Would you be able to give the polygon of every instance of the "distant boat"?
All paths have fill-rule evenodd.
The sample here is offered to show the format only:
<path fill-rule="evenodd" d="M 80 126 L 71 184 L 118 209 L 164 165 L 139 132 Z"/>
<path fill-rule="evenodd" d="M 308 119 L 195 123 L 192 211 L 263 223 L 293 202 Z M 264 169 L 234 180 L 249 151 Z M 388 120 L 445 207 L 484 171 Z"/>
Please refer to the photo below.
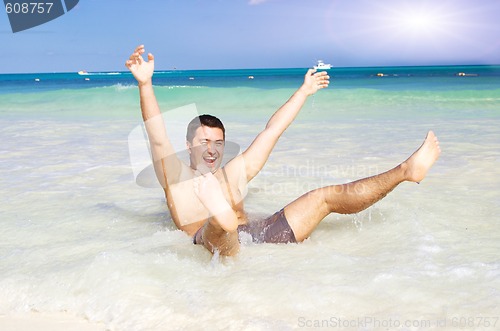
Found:
<path fill-rule="evenodd" d="M 475 77 L 479 75 L 477 74 L 473 74 L 461 72 L 460 72 L 456 74 L 457 76 L 466 77 Z"/>
<path fill-rule="evenodd" d="M 88 72 L 84 70 L 82 70 L 77 73 L 80 75 L 88 75 Z"/>
<path fill-rule="evenodd" d="M 247 79 L 252 79 L 250 80 L 254 79 L 254 76 L 251 75 L 247 77 L 249 78 Z"/>
<path fill-rule="evenodd" d="M 327 70 L 331 69 L 331 64 L 326 64 L 321 60 L 319 60 L 317 64 L 313 68 L 317 70 Z"/>

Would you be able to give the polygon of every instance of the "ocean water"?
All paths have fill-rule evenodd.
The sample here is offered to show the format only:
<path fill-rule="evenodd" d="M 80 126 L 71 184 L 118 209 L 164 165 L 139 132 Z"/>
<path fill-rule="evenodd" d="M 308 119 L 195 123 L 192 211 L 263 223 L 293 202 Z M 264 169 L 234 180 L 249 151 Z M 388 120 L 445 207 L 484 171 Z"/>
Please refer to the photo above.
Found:
<path fill-rule="evenodd" d="M 263 171 L 249 185 L 246 207 L 252 217 L 271 214 L 300 195 L 319 186 L 342 183 L 386 171 L 404 160 L 420 145 L 428 129 L 433 129 L 441 141 L 442 155 L 421 185 L 404 182 L 379 203 L 356 215 L 329 215 L 306 242 L 295 245 L 256 245 L 244 242 L 238 257 L 222 259 L 191 243 L 191 239 L 173 226 L 161 190 L 136 184 L 128 146 L 128 136 L 141 122 L 138 91 L 128 73 L 92 73 L 83 76 L 75 73 L 0 75 L 0 242 L 0 316 L 28 312 L 50 313 L 61 312 L 103 323 L 111 330 L 290 330 L 300 329 L 404 330 L 463 329 L 492 330 L 500 329 L 500 230 L 500 66 L 475 67 L 343 68 L 330 70 L 331 86 L 309 98 L 300 115 L 281 138 Z M 193 103 L 199 113 L 212 113 L 226 122 L 227 140 L 246 148 L 276 109 L 300 86 L 305 69 L 265 69 L 257 70 L 180 71 L 156 73 L 154 84 L 161 109 L 166 112 Z"/>

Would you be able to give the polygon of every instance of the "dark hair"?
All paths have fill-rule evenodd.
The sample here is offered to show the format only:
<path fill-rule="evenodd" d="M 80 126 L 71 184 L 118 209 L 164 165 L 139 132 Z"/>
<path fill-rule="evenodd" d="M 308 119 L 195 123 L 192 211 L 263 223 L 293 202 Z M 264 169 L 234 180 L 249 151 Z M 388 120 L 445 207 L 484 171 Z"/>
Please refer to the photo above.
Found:
<path fill-rule="evenodd" d="M 200 127 L 205 126 L 213 128 L 218 128 L 222 130 L 223 134 L 223 138 L 225 141 L 225 129 L 223 124 L 220 119 L 211 115 L 205 114 L 196 117 L 188 124 L 186 136 L 186 140 L 191 143 L 195 135 L 196 130 Z"/>

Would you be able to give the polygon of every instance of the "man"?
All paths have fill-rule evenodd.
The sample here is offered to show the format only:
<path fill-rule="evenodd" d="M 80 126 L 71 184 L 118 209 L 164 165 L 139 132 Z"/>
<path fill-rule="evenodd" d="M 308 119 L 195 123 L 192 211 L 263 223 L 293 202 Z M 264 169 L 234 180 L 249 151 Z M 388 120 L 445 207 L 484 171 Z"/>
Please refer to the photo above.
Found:
<path fill-rule="evenodd" d="M 279 138 L 296 117 L 308 96 L 329 85 L 329 77 L 326 72 L 307 71 L 303 84 L 291 97 L 270 119 L 265 128 L 245 151 L 221 167 L 225 141 L 225 128 L 218 118 L 208 115 L 197 117 L 188 125 L 187 148 L 190 155 L 190 165 L 185 164 L 178 158 L 166 132 L 153 89 L 152 80 L 154 68 L 154 56 L 149 52 L 147 61 L 143 60 L 144 48 L 141 44 L 125 63 L 138 82 L 142 114 L 150 142 L 155 172 L 164 190 L 171 215 L 177 227 L 193 237 L 194 243 L 204 245 L 212 254 L 217 250 L 221 255 L 234 256 L 239 250 L 239 232 L 248 232 L 255 242 L 290 243 L 304 241 L 329 213 L 352 214 L 365 209 L 381 199 L 403 181 L 421 182 L 430 168 L 438 158 L 440 153 L 439 143 L 433 132 L 429 131 L 422 145 L 405 161 L 387 172 L 346 184 L 329 186 L 313 190 L 301 196 L 267 219 L 248 223 L 243 206 L 246 184 L 256 176 L 263 167 Z"/>

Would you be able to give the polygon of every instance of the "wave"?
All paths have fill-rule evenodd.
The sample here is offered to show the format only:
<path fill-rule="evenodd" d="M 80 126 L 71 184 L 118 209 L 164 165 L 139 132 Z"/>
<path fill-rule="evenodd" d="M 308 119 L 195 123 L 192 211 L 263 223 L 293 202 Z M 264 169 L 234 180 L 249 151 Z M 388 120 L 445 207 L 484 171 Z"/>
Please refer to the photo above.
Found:
<path fill-rule="evenodd" d="M 81 71 L 77 73 L 80 75 L 86 75 L 84 76 L 91 75 L 120 75 L 123 73 L 121 72 L 91 72 Z"/>
<path fill-rule="evenodd" d="M 118 91 L 133 90 L 138 89 L 137 85 L 135 84 L 127 84 L 117 83 L 112 85 L 106 86 L 99 86 L 91 88 L 93 90 L 105 90 L 112 89 Z M 156 85 L 153 87 L 157 90 L 168 89 L 168 90 L 181 89 L 199 89 L 208 88 L 210 87 L 202 86 L 179 85 L 165 85 L 167 86 L 160 85 Z"/>
<path fill-rule="evenodd" d="M 132 89 L 136 89 L 137 87 L 136 85 L 130 84 L 124 84 L 118 83 L 111 86 L 109 87 L 113 88 L 118 91 L 128 90 Z M 102 88 L 110 88 L 108 87 L 97 87 L 97 89 Z"/>
<path fill-rule="evenodd" d="M 206 86 L 190 85 L 189 85 L 159 85 L 154 87 L 156 88 L 163 89 L 161 88 L 172 89 L 189 88 L 197 89 L 208 88 L 210 87 Z"/>

